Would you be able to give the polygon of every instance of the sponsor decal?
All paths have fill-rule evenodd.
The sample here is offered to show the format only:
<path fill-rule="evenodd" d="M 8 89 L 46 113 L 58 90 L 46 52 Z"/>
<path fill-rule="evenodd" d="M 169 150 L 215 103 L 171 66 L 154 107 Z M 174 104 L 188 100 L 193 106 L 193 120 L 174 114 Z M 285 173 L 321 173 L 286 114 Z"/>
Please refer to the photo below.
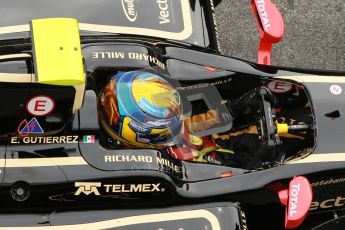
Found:
<path fill-rule="evenodd" d="M 300 189 L 300 185 L 299 183 L 297 184 L 293 184 L 291 187 L 290 191 L 289 204 L 290 202 L 289 207 L 288 213 L 289 211 L 289 216 L 291 217 L 297 214 L 298 201 L 298 197 Z"/>
<path fill-rule="evenodd" d="M 156 120 L 154 121 L 150 120 L 146 120 L 148 121 L 143 121 L 147 124 L 152 125 L 156 127 L 165 126 L 169 126 L 171 123 L 171 121 L 161 120 Z"/>
<path fill-rule="evenodd" d="M 318 201 L 313 201 L 311 204 L 310 211 L 314 210 L 323 209 L 338 208 L 343 208 L 345 205 L 345 197 L 339 196 L 337 197 L 332 199 L 328 199 L 320 202 Z"/>
<path fill-rule="evenodd" d="M 150 184 L 105 184 L 94 182 L 75 182 L 75 187 L 78 188 L 74 195 L 78 196 L 82 194 L 87 195 L 87 196 L 93 194 L 97 196 L 100 196 L 101 194 L 120 193 L 142 193 L 161 192 L 165 192 L 165 188 L 162 188 L 160 183 Z"/>
<path fill-rule="evenodd" d="M 158 157 L 156 159 L 158 164 L 163 165 L 161 166 L 166 166 L 171 169 L 175 172 L 178 173 L 180 172 L 180 168 L 175 164 L 167 159 Z"/>
<path fill-rule="evenodd" d="M 35 117 L 29 121 L 28 123 L 26 119 L 25 119 L 19 124 L 18 128 L 18 132 L 20 136 L 26 136 L 30 134 L 43 134 L 44 132 L 44 131 L 39 123 Z M 21 130 L 21 128 L 25 123 L 25 125 Z"/>
<path fill-rule="evenodd" d="M 176 87 L 176 90 L 180 91 L 185 90 L 199 89 L 204 88 L 220 85 L 226 84 L 231 82 L 232 80 L 232 78 L 228 78 L 228 79 L 218 81 L 211 83 L 202 83 L 188 86 L 182 87 Z"/>
<path fill-rule="evenodd" d="M 149 134 L 151 131 L 151 129 L 144 127 L 138 123 L 132 120 L 133 121 L 130 121 L 128 125 L 129 125 L 130 128 L 134 131 L 145 134 Z"/>
<path fill-rule="evenodd" d="M 137 14 L 138 0 L 121 0 L 124 13 L 125 13 L 125 15 L 130 22 L 135 22 L 137 18 Z"/>
<path fill-rule="evenodd" d="M 95 135 L 86 135 L 84 136 L 83 137 L 83 143 L 95 143 Z"/>
<path fill-rule="evenodd" d="M 99 196 L 100 194 L 98 190 L 102 185 L 101 183 L 95 182 L 75 182 L 75 187 L 79 188 L 78 189 L 75 193 L 76 196 L 80 196 L 78 195 L 82 194 L 88 195 L 93 194 Z"/>
<path fill-rule="evenodd" d="M 330 92 L 335 95 L 340 95 L 342 92 L 342 87 L 338 85 L 331 85 L 330 88 Z"/>
<path fill-rule="evenodd" d="M 147 61 L 156 65 L 163 69 L 166 69 L 166 67 L 164 63 L 163 63 L 155 57 L 152 56 L 147 54 L 133 52 L 129 52 L 128 54 L 128 58 L 130 59 L 141 60 Z"/>
<path fill-rule="evenodd" d="M 164 158 L 158 157 L 147 156 L 141 155 L 105 155 L 104 158 L 105 163 L 118 163 L 122 162 L 131 163 L 135 162 L 142 163 L 151 163 L 155 162 L 161 166 L 165 166 L 177 173 L 181 172 L 180 167 L 175 164 L 169 160 Z"/>
<path fill-rule="evenodd" d="M 158 184 L 107 184 L 103 185 L 105 189 L 105 192 L 108 193 L 112 192 L 113 193 L 121 193 L 125 192 L 129 193 L 138 192 L 142 193 L 147 192 L 164 192 L 162 191 L 166 189 L 160 188 L 160 183 L 156 183 Z"/>
<path fill-rule="evenodd" d="M 265 4 L 266 6 L 265 0 L 258 0 L 256 1 L 257 5 L 257 9 L 260 16 L 262 20 L 261 21 L 266 32 L 271 26 L 270 21 L 269 21 L 266 9 L 266 8 Z"/>
<path fill-rule="evenodd" d="M 345 178 L 339 178 L 335 179 L 331 178 L 327 180 L 316 181 L 318 182 L 311 183 L 311 186 L 314 187 L 329 185 L 334 184 L 345 183 Z"/>
<path fill-rule="evenodd" d="M 105 161 L 105 163 L 123 162 L 129 162 L 127 163 L 136 162 L 151 163 L 153 162 L 153 158 L 152 156 L 136 155 L 108 155 L 104 157 Z"/>
<path fill-rule="evenodd" d="M 271 81 L 268 85 L 268 89 L 269 87 L 270 91 L 277 93 L 283 93 L 287 92 L 291 90 L 293 85 L 291 83 L 282 81 L 278 81 L 274 80 L 276 81 Z"/>
<path fill-rule="evenodd" d="M 143 143 L 150 143 L 150 139 L 145 138 L 141 137 L 138 137 L 137 140 L 138 142 Z"/>
<path fill-rule="evenodd" d="M 27 102 L 26 107 L 26 109 L 29 114 L 33 116 L 45 116 L 49 114 L 53 111 L 55 107 L 55 103 L 53 99 L 51 97 L 47 96 L 37 96 L 32 98 Z"/>
<path fill-rule="evenodd" d="M 170 23 L 170 16 L 171 14 L 169 8 L 169 3 L 171 6 L 171 2 L 168 0 L 157 0 L 156 2 L 158 6 L 160 11 L 159 16 L 159 23 L 162 24 Z M 174 16 L 173 17 L 174 19 Z"/>
<path fill-rule="evenodd" d="M 72 136 L 52 136 L 24 137 L 23 138 L 13 137 L 11 139 L 11 144 L 63 144 L 61 143 L 70 144 L 74 144 L 78 143 L 79 136 L 74 136 L 70 135 Z"/>
<path fill-rule="evenodd" d="M 92 52 L 92 59 L 127 59 L 145 61 L 156 65 L 162 69 L 166 70 L 166 65 L 157 58 L 151 55 L 145 53 L 131 52 L 108 51 L 107 51 L 96 51 Z"/>
<path fill-rule="evenodd" d="M 127 52 L 125 55 L 125 52 L 111 51 L 95 51 L 93 52 L 92 53 L 92 59 L 125 59 L 127 55 Z"/>

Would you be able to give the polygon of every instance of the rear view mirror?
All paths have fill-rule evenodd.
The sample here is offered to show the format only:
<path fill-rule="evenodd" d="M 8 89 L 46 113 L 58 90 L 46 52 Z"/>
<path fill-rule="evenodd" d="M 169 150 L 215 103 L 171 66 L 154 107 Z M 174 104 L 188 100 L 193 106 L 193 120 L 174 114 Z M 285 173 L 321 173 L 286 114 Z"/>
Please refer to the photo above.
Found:
<path fill-rule="evenodd" d="M 308 213 L 312 200 L 312 190 L 311 186 L 309 182 L 304 176 L 299 176 L 292 179 L 289 184 L 289 188 L 279 191 L 278 193 L 281 203 L 286 206 L 285 221 L 285 229 L 291 229 L 296 228 L 302 224 Z"/>
<path fill-rule="evenodd" d="M 283 38 L 284 32 L 284 22 L 282 17 L 280 13 L 274 4 L 269 0 L 251 0 L 252 11 L 254 15 L 261 38 L 258 51 L 258 64 L 269 65 L 271 64 L 271 52 L 273 43 L 277 43 Z"/>

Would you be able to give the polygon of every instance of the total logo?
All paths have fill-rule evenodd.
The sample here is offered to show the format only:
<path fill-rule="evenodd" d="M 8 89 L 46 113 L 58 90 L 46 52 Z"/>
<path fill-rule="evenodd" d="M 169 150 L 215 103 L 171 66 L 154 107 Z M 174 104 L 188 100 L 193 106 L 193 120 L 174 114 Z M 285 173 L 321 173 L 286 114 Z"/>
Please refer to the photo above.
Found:
<path fill-rule="evenodd" d="M 291 191 L 290 193 L 290 197 L 289 204 L 290 202 L 289 209 L 289 216 L 291 217 L 297 214 L 298 197 L 298 196 L 300 189 L 300 184 L 296 184 L 298 185 L 292 185 Z"/>
<path fill-rule="evenodd" d="M 74 195 L 78 196 L 82 194 L 87 195 L 95 194 L 93 195 L 100 196 L 101 194 L 118 193 L 142 193 L 161 192 L 165 192 L 165 188 L 162 188 L 160 183 L 152 184 L 103 184 L 99 182 L 75 182 L 75 187 L 78 188 Z"/>
<path fill-rule="evenodd" d="M 271 26 L 266 9 L 266 5 L 265 0 L 256 0 L 257 6 L 258 11 L 262 20 L 265 31 L 269 31 L 268 30 Z"/>

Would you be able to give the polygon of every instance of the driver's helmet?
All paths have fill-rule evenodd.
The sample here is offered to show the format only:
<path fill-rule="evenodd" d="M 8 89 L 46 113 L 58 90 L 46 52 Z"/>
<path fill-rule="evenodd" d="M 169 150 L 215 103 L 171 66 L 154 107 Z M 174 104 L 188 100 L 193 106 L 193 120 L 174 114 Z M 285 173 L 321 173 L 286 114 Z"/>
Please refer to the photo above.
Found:
<path fill-rule="evenodd" d="M 100 114 L 102 126 L 109 135 L 117 141 L 129 146 L 147 148 L 155 147 L 156 148 L 174 145 L 178 140 L 178 136 L 182 126 L 182 108 L 180 95 L 169 82 L 156 74 L 144 71 L 131 71 L 129 72 L 118 72 L 102 89 L 99 96 Z"/>

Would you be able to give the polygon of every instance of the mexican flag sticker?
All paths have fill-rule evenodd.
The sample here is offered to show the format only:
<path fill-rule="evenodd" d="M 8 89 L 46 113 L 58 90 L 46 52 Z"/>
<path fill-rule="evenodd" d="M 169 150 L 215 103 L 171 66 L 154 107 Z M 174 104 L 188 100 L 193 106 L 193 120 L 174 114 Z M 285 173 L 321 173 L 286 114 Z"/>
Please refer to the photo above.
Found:
<path fill-rule="evenodd" d="M 84 136 L 83 137 L 83 142 L 86 143 L 94 143 L 95 141 L 95 135 L 86 135 Z"/>

